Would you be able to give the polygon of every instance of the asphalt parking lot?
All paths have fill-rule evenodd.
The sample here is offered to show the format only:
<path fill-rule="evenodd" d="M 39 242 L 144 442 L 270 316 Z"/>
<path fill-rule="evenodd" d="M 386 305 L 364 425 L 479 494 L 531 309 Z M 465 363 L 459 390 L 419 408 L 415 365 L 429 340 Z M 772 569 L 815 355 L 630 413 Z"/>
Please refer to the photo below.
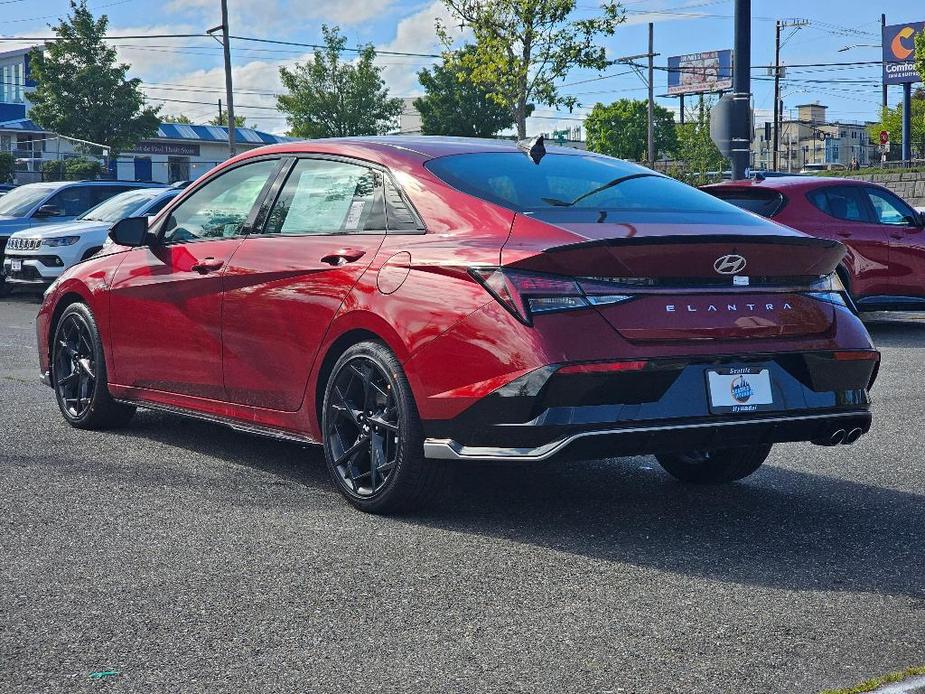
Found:
<path fill-rule="evenodd" d="M 52 393 L 38 382 L 33 321 L 39 299 L 17 294 L 0 301 L 0 692 L 244 692 L 816 692 L 925 662 L 925 320 L 912 316 L 874 317 L 867 324 L 885 359 L 874 394 L 874 431 L 852 447 L 778 446 L 763 469 L 742 483 L 718 488 L 687 488 L 670 479 L 650 457 L 511 469 L 483 467 L 459 469 L 455 495 L 423 515 L 391 519 L 366 516 L 346 506 L 328 482 L 320 452 L 161 413 L 140 412 L 128 430 L 106 433 L 73 431 L 59 416 Z"/>

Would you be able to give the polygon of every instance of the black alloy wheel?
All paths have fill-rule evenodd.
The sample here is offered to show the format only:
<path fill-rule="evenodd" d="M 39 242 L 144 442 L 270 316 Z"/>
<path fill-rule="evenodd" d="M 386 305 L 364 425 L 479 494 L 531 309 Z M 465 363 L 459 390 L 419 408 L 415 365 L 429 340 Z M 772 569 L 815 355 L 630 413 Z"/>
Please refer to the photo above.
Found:
<path fill-rule="evenodd" d="M 410 510 L 435 496 L 444 483 L 446 466 L 443 461 L 424 460 L 422 427 L 410 387 L 399 362 L 389 349 L 377 342 L 363 342 L 349 348 L 335 363 L 327 381 L 322 408 L 322 430 L 325 456 L 330 476 L 340 492 L 357 508 L 371 513 L 388 513 Z"/>
<path fill-rule="evenodd" d="M 342 483 L 351 493 L 361 497 L 374 497 L 387 483 L 396 465 L 401 437 L 401 423 L 391 378 L 378 363 L 366 356 L 356 356 L 341 366 L 333 383 L 327 421 L 326 438 L 330 445 L 333 463 Z"/>
<path fill-rule="evenodd" d="M 77 420 L 88 412 L 96 387 L 96 357 L 89 326 L 79 313 L 74 312 L 66 316 L 61 322 L 55 339 L 54 354 L 55 387 L 65 415 Z"/>
<path fill-rule="evenodd" d="M 100 429 L 125 425 L 135 413 L 135 407 L 114 401 L 108 391 L 106 369 L 99 333 L 93 315 L 87 306 L 81 303 L 73 303 L 64 310 L 54 330 L 51 346 L 51 377 L 59 407 L 66 421 L 74 427 L 88 429 Z"/>

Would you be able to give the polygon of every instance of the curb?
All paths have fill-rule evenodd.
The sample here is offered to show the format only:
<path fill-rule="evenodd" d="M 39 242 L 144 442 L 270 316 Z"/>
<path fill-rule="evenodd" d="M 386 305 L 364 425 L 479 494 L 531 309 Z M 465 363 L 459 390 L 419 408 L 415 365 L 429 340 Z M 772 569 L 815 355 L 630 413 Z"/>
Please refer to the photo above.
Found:
<path fill-rule="evenodd" d="M 925 694 L 925 676 L 915 676 L 900 682 L 893 683 L 877 689 L 872 690 L 870 694 Z"/>

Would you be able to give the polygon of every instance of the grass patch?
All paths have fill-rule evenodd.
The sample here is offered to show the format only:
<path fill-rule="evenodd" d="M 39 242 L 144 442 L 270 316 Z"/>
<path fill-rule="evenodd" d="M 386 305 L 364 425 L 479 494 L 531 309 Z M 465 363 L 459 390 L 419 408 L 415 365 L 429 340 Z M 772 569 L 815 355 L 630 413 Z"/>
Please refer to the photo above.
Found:
<path fill-rule="evenodd" d="M 875 175 L 925 172 L 925 167 L 918 166 L 907 168 L 889 168 L 871 167 L 863 168 L 857 171 L 843 170 L 830 170 L 814 172 L 810 175 L 836 177 L 855 177 L 863 175 Z"/>
<path fill-rule="evenodd" d="M 867 680 L 857 685 L 842 689 L 831 689 L 825 690 L 820 694 L 863 694 L 874 690 L 884 685 L 899 682 L 914 676 L 925 675 L 925 666 L 909 667 L 902 671 L 892 673 Z"/>

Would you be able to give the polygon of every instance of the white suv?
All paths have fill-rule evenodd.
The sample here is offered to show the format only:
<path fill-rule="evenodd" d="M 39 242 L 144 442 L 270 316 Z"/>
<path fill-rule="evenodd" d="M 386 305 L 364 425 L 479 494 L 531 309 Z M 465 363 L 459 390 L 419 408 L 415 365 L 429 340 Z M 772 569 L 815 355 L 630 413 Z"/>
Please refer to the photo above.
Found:
<path fill-rule="evenodd" d="M 177 188 L 142 188 L 124 192 L 110 198 L 70 222 L 40 226 L 14 233 L 7 242 L 3 264 L 3 274 L 9 286 L 24 285 L 43 286 L 51 283 L 69 267 L 92 256 L 102 248 L 112 225 L 125 217 L 153 216 L 182 191 Z"/>

